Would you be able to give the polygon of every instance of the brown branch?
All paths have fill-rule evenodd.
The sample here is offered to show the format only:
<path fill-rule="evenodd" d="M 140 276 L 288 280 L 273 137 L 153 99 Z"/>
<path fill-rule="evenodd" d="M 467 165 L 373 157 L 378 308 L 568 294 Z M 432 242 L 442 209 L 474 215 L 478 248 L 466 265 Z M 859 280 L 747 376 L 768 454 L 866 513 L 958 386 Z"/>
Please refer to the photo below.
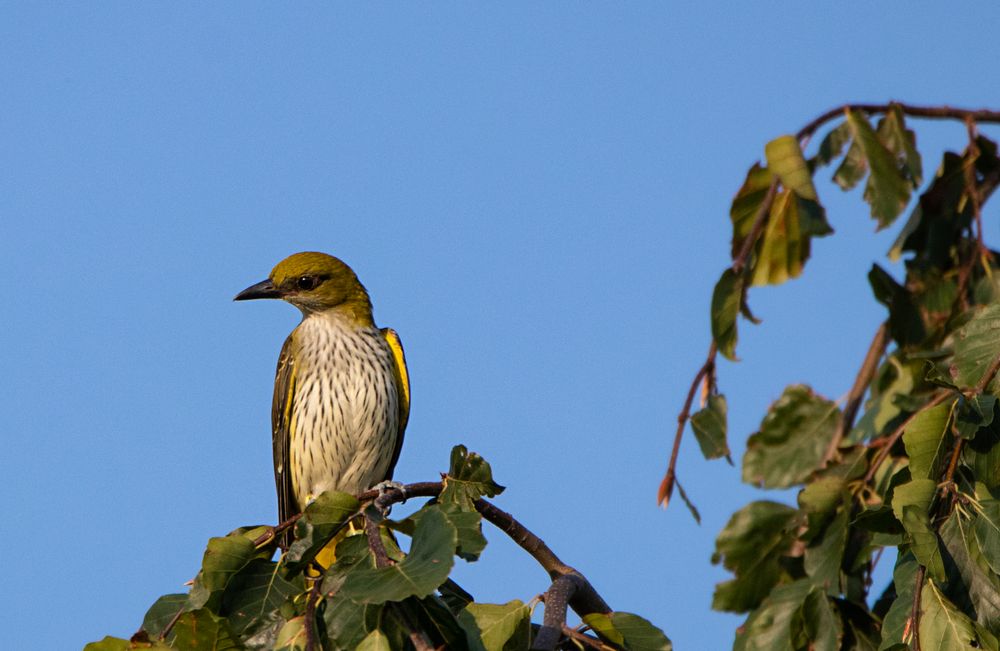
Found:
<path fill-rule="evenodd" d="M 307 598 L 304 615 L 304 624 L 306 638 L 305 651 L 315 651 L 322 648 L 318 644 L 315 619 L 316 615 L 316 610 L 318 603 L 322 597 L 320 589 L 321 578 L 313 579 Z"/>
<path fill-rule="evenodd" d="M 375 560 L 376 568 L 387 567 L 393 563 L 389 558 L 382 540 L 381 536 L 379 523 L 369 517 L 365 517 L 365 531 L 369 548 Z"/>
<path fill-rule="evenodd" d="M 898 107 L 903 114 L 913 117 L 932 119 L 954 119 L 963 121 L 970 119 L 976 122 L 1000 123 L 1000 111 L 985 109 L 965 109 L 946 106 L 919 106 L 895 102 L 883 103 L 885 104 L 855 103 L 845 104 L 829 110 L 808 123 L 798 132 L 797 136 L 799 140 L 810 137 L 827 122 L 844 114 L 847 110 L 864 112 L 868 114 L 886 113 L 894 107 Z"/>
<path fill-rule="evenodd" d="M 397 618 L 407 631 L 410 640 L 416 651 L 434 651 L 434 647 L 430 640 L 424 631 L 416 624 L 405 610 L 399 603 L 390 603 L 391 611 Z"/>
<path fill-rule="evenodd" d="M 567 604 L 574 594 L 582 586 L 583 578 L 577 575 L 563 575 L 556 578 L 544 595 L 543 600 L 545 605 L 542 625 L 532 644 L 532 651 L 552 651 L 562 638 L 562 631 L 566 624 Z"/>
<path fill-rule="evenodd" d="M 927 410 L 936 406 L 953 394 L 945 390 L 941 390 L 931 400 L 919 409 L 908 416 L 893 432 L 887 439 L 885 444 L 881 448 L 873 460 L 866 474 L 864 479 L 866 483 L 871 482 L 879 467 L 888 455 L 893 446 L 903 434 L 907 428 L 917 416 Z"/>
<path fill-rule="evenodd" d="M 975 394 L 982 394 L 990 383 L 1000 371 L 1000 354 L 998 354 L 992 361 L 975 387 Z"/>
<path fill-rule="evenodd" d="M 853 384 L 847 396 L 840 424 L 836 433 L 832 439 L 821 464 L 823 466 L 832 459 L 840 443 L 846 436 L 853 425 L 859 408 L 889 343 L 889 334 L 887 322 L 883 322 L 876 332 Z"/>

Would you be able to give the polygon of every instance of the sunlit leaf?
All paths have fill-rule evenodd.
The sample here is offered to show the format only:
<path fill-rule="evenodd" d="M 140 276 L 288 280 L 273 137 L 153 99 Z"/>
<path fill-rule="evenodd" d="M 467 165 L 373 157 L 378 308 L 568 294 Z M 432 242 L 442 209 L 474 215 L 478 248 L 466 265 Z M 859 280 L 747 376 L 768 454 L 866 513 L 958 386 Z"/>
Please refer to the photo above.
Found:
<path fill-rule="evenodd" d="M 948 431 L 955 402 L 947 402 L 928 409 L 918 412 L 906 428 L 903 437 L 905 448 L 910 458 L 910 475 L 917 478 L 928 478 L 937 477 L 947 456 L 951 436 Z"/>
<path fill-rule="evenodd" d="M 160 597 L 149 609 L 143 619 L 142 629 L 151 637 L 159 636 L 181 611 L 191 609 L 187 594 L 169 594 Z"/>
<path fill-rule="evenodd" d="M 605 638 L 610 640 L 630 651 L 672 651 L 672 644 L 662 631 L 643 618 L 633 614 L 624 612 L 613 612 L 609 614 L 599 613 L 592 613 L 583 618 L 584 622 Z"/>
<path fill-rule="evenodd" d="M 927 581 L 921 594 L 921 606 L 922 612 L 919 628 L 921 647 L 938 651 L 965 651 L 996 646 L 996 639 L 988 640 L 989 634 L 977 629 L 973 622 L 947 599 L 935 581 Z"/>
<path fill-rule="evenodd" d="M 748 172 L 744 183 L 733 200 L 730 215 L 733 227 L 732 248 L 732 256 L 735 257 L 743 246 L 745 239 L 751 231 L 754 219 L 769 189 L 774 177 L 771 171 L 756 163 Z"/>
<path fill-rule="evenodd" d="M 765 153 L 769 169 L 778 176 L 785 188 L 793 191 L 801 197 L 815 201 L 818 199 L 809 169 L 796 137 L 791 135 L 783 135 L 769 142 L 765 147 Z"/>
<path fill-rule="evenodd" d="M 241 535 L 211 538 L 204 553 L 202 567 L 195 580 L 190 597 L 190 606 L 192 610 L 205 606 L 215 609 L 229 580 L 255 557 L 256 551 L 253 541 Z"/>
<path fill-rule="evenodd" d="M 895 157 L 899 168 L 912 187 L 918 187 L 922 181 L 922 164 L 921 157 L 915 146 L 916 139 L 913 131 L 906 128 L 904 116 L 901 109 L 898 105 L 892 105 L 879 122 L 876 132 L 880 140 Z"/>
<path fill-rule="evenodd" d="M 911 539 L 911 549 L 920 564 L 927 568 L 928 575 L 939 581 L 945 581 L 945 570 L 937 534 L 931 526 L 927 513 L 916 506 L 904 506 L 902 523 Z"/>
<path fill-rule="evenodd" d="M 459 620 L 466 629 L 479 638 L 486 651 L 510 651 L 527 648 L 530 629 L 530 608 L 519 600 L 514 600 L 504 604 L 488 604 L 470 603 L 459 615 Z"/>

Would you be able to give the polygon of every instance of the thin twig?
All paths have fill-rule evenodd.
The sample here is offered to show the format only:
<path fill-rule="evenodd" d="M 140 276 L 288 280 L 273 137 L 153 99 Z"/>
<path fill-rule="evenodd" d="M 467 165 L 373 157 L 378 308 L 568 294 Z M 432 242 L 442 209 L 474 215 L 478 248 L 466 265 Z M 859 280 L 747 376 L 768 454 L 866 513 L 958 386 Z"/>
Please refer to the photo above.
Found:
<path fill-rule="evenodd" d="M 696 374 L 690 386 L 681 411 L 677 419 L 678 423 L 667 470 L 660 486 L 657 497 L 657 503 L 667 505 L 672 494 L 676 475 L 676 466 L 679 454 L 680 445 L 686 423 L 690 416 L 690 412 L 696 392 L 703 379 L 707 377 L 714 367 L 717 348 L 714 339 L 710 345 L 706 360 Z"/>
<path fill-rule="evenodd" d="M 564 625 L 562 631 L 564 635 L 589 647 L 601 651 L 614 651 L 614 648 L 605 644 L 598 639 L 585 634 L 575 628 Z"/>
<path fill-rule="evenodd" d="M 866 353 L 863 363 L 847 396 L 840 423 L 836 435 L 832 438 L 824 457 L 821 467 L 832 459 L 840 443 L 852 428 L 859 408 L 889 343 L 888 322 L 883 322 L 878 329 Z"/>
<path fill-rule="evenodd" d="M 917 416 L 927 410 L 936 406 L 953 394 L 945 389 L 936 393 L 931 400 L 919 409 L 908 416 L 893 432 L 887 439 L 885 444 L 881 448 L 873 460 L 864 478 L 866 483 L 872 480 L 879 467 L 888 455 L 893 446 L 903 434 L 907 428 Z"/>
<path fill-rule="evenodd" d="M 932 119 L 953 119 L 962 120 L 971 119 L 977 122 L 1000 123 L 1000 111 L 985 109 L 965 109 L 946 106 L 926 107 L 894 102 L 881 104 L 859 103 L 850 103 L 833 108 L 806 124 L 797 134 L 799 140 L 810 137 L 827 122 L 842 115 L 848 110 L 874 114 L 886 113 L 894 107 L 898 107 L 904 114 L 913 117 Z"/>
<path fill-rule="evenodd" d="M 977 395 L 985 392 L 987 387 L 1000 371 L 1000 354 L 998 354 L 992 361 L 975 387 L 975 392 Z"/>

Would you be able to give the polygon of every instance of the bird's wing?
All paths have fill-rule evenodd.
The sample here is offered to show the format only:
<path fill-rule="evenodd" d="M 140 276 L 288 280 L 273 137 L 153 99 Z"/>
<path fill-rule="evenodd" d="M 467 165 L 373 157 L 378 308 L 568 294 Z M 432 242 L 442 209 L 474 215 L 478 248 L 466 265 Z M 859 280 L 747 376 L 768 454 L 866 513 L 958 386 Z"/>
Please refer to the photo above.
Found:
<path fill-rule="evenodd" d="M 391 350 L 394 362 L 395 379 L 398 399 L 398 431 L 386 479 L 391 479 L 394 469 L 399 457 L 409 414 L 410 404 L 410 388 L 407 368 L 403 348 L 398 334 L 392 328 L 384 328 L 380 330 Z"/>
<path fill-rule="evenodd" d="M 277 491 L 279 512 L 279 522 L 283 522 L 300 511 L 293 491 L 289 451 L 292 428 L 292 407 L 295 384 L 295 376 L 294 361 L 291 350 L 292 335 L 286 339 L 280 354 L 276 372 L 274 393 L 272 405 L 272 439 L 275 479 Z"/>

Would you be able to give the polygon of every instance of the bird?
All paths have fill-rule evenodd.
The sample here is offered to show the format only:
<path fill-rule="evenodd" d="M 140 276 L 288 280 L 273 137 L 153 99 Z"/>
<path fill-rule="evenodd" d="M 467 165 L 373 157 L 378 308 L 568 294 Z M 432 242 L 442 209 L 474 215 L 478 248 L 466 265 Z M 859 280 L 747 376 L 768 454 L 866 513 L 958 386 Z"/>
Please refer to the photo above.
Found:
<path fill-rule="evenodd" d="M 390 483 L 401 451 L 410 405 L 410 386 L 404 351 L 399 337 L 393 329 L 376 327 L 369 294 L 349 265 L 330 254 L 300 251 L 277 263 L 267 278 L 239 292 L 233 300 L 281 299 L 300 309 L 303 318 L 283 343 L 277 365 L 271 415 L 274 475 L 278 499 L 279 522 L 284 522 L 302 511 L 321 493 L 332 490 L 355 494 Z"/>

